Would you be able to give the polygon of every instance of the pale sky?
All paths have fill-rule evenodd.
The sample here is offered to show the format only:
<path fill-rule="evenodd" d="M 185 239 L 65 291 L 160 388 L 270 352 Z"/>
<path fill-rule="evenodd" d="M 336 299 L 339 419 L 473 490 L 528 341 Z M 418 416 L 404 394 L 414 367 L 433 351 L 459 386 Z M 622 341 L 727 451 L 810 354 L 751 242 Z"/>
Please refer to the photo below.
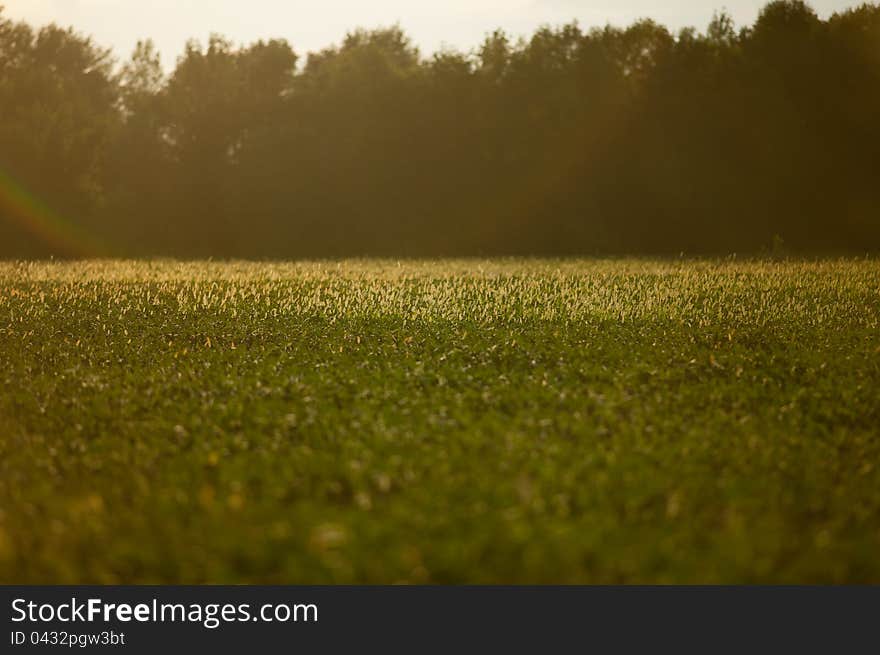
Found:
<path fill-rule="evenodd" d="M 346 32 L 357 27 L 377 27 L 399 23 L 421 48 L 423 54 L 429 54 L 446 45 L 465 51 L 477 46 L 486 33 L 500 27 L 517 36 L 530 34 L 540 24 L 558 25 L 576 19 L 584 28 L 609 24 L 624 26 L 641 17 L 650 17 L 673 29 L 691 25 L 704 29 L 716 8 L 726 8 L 739 26 L 752 24 L 765 0 L 347 0 L 0 0 L 8 17 L 26 20 L 35 26 L 54 21 L 93 36 L 99 44 L 112 47 L 118 57 L 127 57 L 138 38 L 152 37 L 162 53 L 164 66 L 170 67 L 190 36 L 204 41 L 211 32 L 221 33 L 240 45 L 262 38 L 285 37 L 301 55 L 340 41 Z M 823 18 L 841 9 L 860 4 L 861 0 L 813 0 L 812 5 Z"/>

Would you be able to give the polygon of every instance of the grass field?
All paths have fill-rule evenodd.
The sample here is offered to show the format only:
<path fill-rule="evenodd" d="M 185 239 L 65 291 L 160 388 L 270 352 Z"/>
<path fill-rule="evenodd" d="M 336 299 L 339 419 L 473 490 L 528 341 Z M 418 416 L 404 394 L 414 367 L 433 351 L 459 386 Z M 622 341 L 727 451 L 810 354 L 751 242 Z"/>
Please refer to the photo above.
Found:
<path fill-rule="evenodd" d="M 375 261 L 289 264 L 144 262 L 0 263 L 0 582 L 60 583 L 211 583 L 816 582 L 880 582 L 880 262 L 542 261 L 495 260 L 434 262 Z"/>

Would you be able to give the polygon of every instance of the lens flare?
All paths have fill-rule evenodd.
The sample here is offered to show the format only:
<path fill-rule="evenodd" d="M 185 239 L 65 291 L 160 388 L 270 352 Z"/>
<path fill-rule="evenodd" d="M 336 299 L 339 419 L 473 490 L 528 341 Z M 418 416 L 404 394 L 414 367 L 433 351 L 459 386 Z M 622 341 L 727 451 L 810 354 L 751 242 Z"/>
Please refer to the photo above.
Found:
<path fill-rule="evenodd" d="M 100 255 L 104 250 L 97 241 L 84 232 L 81 228 L 66 220 L 43 201 L 0 169 L 0 222 L 13 222 L 50 249 L 56 251 L 58 255 L 80 257 Z"/>

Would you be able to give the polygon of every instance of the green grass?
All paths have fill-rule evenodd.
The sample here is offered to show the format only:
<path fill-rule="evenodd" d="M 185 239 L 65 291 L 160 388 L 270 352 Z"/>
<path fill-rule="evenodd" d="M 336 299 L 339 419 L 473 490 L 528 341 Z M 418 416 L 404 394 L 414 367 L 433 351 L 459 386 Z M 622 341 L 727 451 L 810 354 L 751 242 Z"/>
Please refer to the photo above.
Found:
<path fill-rule="evenodd" d="M 299 264 L 132 262 L 0 264 L 0 581 L 38 583 L 342 583 L 487 583 L 880 582 L 880 261 L 803 262 L 495 261 L 359 262 Z"/>

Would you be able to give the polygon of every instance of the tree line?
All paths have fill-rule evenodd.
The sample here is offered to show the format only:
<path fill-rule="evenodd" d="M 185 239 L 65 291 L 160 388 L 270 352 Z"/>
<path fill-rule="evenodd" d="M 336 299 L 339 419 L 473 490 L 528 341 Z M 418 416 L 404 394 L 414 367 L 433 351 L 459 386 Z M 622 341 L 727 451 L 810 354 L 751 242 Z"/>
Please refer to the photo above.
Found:
<path fill-rule="evenodd" d="M 215 35 L 205 45 L 192 41 L 167 74 L 151 41 L 142 42 L 124 63 L 83 35 L 54 25 L 38 29 L 0 16 L 0 257 L 90 255 L 260 257 L 745 253 L 782 248 L 794 253 L 862 253 L 880 249 L 880 5 L 866 4 L 822 19 L 800 0 L 781 0 L 765 5 L 754 25 L 739 29 L 721 12 L 703 32 L 688 28 L 675 33 L 648 19 L 620 28 L 542 27 L 525 40 L 497 31 L 470 53 L 446 50 L 424 57 L 400 28 L 353 31 L 339 44 L 301 58 L 284 39 L 241 46 Z"/>

